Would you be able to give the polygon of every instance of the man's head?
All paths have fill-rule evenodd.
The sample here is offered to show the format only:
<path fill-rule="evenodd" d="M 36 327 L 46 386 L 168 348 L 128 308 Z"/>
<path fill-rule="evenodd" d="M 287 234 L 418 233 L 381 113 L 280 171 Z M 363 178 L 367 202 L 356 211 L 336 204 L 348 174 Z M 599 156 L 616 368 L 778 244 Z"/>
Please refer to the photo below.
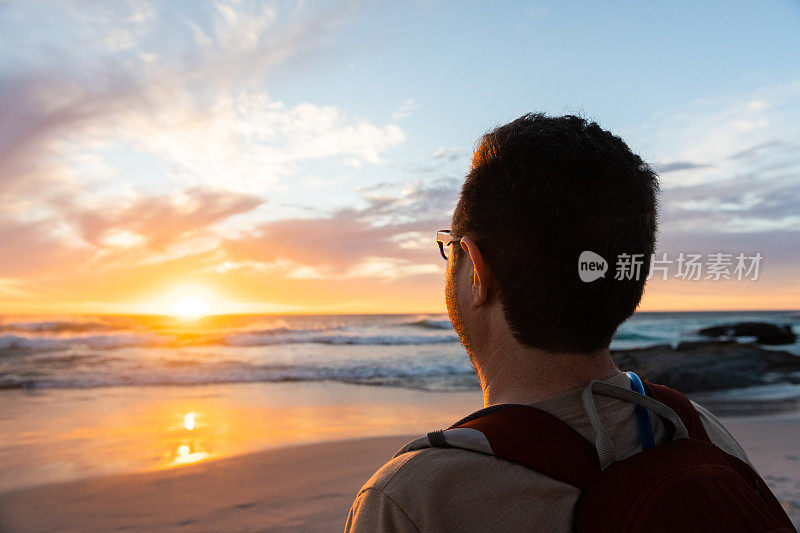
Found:
<path fill-rule="evenodd" d="M 468 350 L 478 333 L 498 325 L 485 323 L 501 315 L 516 340 L 525 346 L 551 352 L 591 353 L 608 347 L 616 328 L 633 313 L 641 298 L 655 243 L 658 181 L 655 173 L 618 137 L 577 116 L 549 117 L 539 114 L 527 114 L 484 135 L 477 147 L 452 220 L 452 235 L 463 236 L 462 242 L 453 244 L 448 263 L 446 297 L 451 320 Z M 580 280 L 577 261 L 583 251 L 591 251 L 603 257 L 610 267 L 606 275 L 588 283 Z M 617 256 L 637 254 L 642 263 L 638 279 L 614 280 Z"/>

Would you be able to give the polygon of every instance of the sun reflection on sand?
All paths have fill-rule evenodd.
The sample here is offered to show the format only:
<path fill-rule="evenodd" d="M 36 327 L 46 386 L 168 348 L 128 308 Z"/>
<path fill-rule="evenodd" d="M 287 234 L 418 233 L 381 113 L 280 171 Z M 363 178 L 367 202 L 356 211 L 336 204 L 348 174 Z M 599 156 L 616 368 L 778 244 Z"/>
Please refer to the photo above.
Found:
<path fill-rule="evenodd" d="M 193 430 L 195 427 L 195 413 L 191 412 L 187 413 L 184 417 L 184 427 L 188 430 Z"/>
<path fill-rule="evenodd" d="M 192 431 L 192 439 L 182 438 L 179 445 L 172 451 L 166 454 L 167 463 L 164 467 L 168 468 L 196 463 L 211 458 L 212 454 L 205 450 L 201 444 L 199 439 L 203 437 L 202 433 L 198 434 L 194 430 L 198 427 L 196 422 L 197 414 L 194 411 L 183 414 L 183 423 L 179 430 L 177 427 L 175 430 L 180 432 L 187 431 Z"/>
<path fill-rule="evenodd" d="M 211 455 L 205 451 L 197 450 L 193 451 L 191 446 L 187 444 L 182 444 L 177 447 L 173 460 L 169 463 L 168 467 L 186 465 L 196 463 L 207 459 L 211 457 Z"/>

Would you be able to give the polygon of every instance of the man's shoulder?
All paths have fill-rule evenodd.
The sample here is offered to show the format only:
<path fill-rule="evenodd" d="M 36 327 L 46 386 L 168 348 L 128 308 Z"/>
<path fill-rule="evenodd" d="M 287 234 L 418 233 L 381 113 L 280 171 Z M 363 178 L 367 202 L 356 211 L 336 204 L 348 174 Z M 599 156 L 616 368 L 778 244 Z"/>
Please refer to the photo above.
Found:
<path fill-rule="evenodd" d="M 743 449 L 719 419 L 703 406 L 692 400 L 691 402 L 700 417 L 702 423 L 709 437 L 713 443 L 724 451 L 750 464 L 749 459 Z"/>
<path fill-rule="evenodd" d="M 438 455 L 434 449 L 421 449 L 397 455 L 377 470 L 367 482 L 360 489 L 350 510 L 345 527 L 345 532 L 365 532 L 378 531 L 417 532 L 422 530 L 413 507 L 408 503 L 406 495 L 410 490 L 410 482 L 416 477 L 420 483 L 426 479 L 420 473 L 429 456 Z"/>
<path fill-rule="evenodd" d="M 453 509 L 450 505 L 431 505 L 432 501 L 445 495 L 441 488 L 447 487 L 451 490 L 459 486 L 471 484 L 467 481 L 460 483 L 454 481 L 459 472 L 472 472 L 476 461 L 481 461 L 481 455 L 461 449 L 423 448 L 398 454 L 375 472 L 359 491 L 349 514 L 345 530 L 351 532 L 387 530 L 408 532 L 443 529 L 449 521 L 454 520 L 460 508 Z"/>
<path fill-rule="evenodd" d="M 402 491 L 412 485 L 412 490 L 419 490 L 420 483 L 434 483 L 439 478 L 446 476 L 451 476 L 459 471 L 458 467 L 467 464 L 473 465 L 477 462 L 490 460 L 494 458 L 466 450 L 455 448 L 441 448 L 429 447 L 398 454 L 377 470 L 360 490 L 376 490 L 387 493 Z"/>
<path fill-rule="evenodd" d="M 492 455 L 456 448 L 432 448 L 428 447 L 399 454 L 378 470 L 359 491 L 348 519 L 346 531 L 365 531 L 385 529 L 400 531 L 433 530 L 488 531 L 501 522 L 510 530 L 530 530 L 544 527 L 547 531 L 568 531 L 570 510 L 579 496 L 579 489 L 518 464 L 503 460 Z"/>

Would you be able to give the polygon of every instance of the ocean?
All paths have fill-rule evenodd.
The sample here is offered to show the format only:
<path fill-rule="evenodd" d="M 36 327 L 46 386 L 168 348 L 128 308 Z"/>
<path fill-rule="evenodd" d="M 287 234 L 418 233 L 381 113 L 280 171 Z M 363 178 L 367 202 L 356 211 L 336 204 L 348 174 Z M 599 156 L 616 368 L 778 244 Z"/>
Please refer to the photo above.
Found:
<path fill-rule="evenodd" d="M 164 316 L 66 316 L 46 317 L 0 316 L 0 389 L 90 388 L 159 385 L 194 385 L 259 382 L 328 381 L 440 391 L 461 391 L 479 388 L 467 357 L 446 315 L 289 315 L 211 316 L 190 321 Z M 620 327 L 612 343 L 612 349 L 625 349 L 706 339 L 697 335 L 700 328 L 734 322 L 757 321 L 790 326 L 800 334 L 800 314 L 793 311 L 753 312 L 669 312 L 637 313 Z M 800 343 L 773 347 L 800 355 Z"/>

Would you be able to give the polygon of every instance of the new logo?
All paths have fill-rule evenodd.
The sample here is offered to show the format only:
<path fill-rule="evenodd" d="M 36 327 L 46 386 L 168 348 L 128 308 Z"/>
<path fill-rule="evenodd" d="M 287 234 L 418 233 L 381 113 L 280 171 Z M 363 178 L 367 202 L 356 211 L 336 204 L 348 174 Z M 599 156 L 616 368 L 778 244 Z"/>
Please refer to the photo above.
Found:
<path fill-rule="evenodd" d="M 582 252 L 579 257 L 578 264 L 578 271 L 580 279 L 584 282 L 591 282 L 604 276 L 608 269 L 608 263 L 603 257 L 596 253 L 587 250 Z"/>

